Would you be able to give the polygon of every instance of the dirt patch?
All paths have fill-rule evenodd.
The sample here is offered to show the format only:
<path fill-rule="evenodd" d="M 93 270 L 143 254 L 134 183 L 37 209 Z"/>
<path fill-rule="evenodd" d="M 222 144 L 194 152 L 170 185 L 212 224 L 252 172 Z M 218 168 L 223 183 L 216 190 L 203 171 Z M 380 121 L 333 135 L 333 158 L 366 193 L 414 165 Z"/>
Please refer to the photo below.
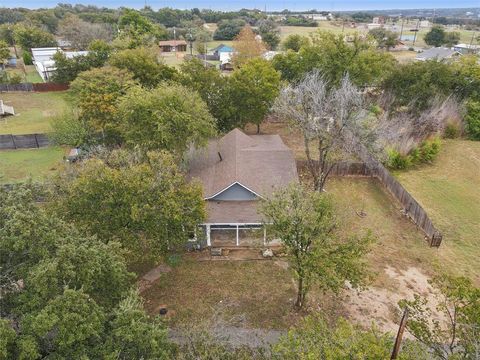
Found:
<path fill-rule="evenodd" d="M 387 288 L 371 287 L 363 291 L 347 290 L 345 296 L 345 305 L 347 316 L 352 320 L 366 327 L 370 327 L 373 322 L 381 331 L 395 333 L 397 331 L 401 310 L 398 306 L 398 302 L 403 299 L 413 299 L 415 293 L 427 298 L 431 309 L 434 310 L 439 302 L 435 299 L 436 290 L 428 283 L 429 277 L 416 267 L 410 267 L 405 270 L 399 270 L 388 266 L 383 270 L 393 286 Z M 440 313 L 435 315 L 441 317 Z"/>

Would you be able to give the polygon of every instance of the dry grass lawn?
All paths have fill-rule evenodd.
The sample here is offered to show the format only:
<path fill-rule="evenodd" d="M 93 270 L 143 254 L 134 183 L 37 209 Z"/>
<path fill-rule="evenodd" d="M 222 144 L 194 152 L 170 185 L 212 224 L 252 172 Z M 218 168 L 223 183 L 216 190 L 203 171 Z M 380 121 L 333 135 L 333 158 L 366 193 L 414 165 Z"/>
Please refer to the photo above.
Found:
<path fill-rule="evenodd" d="M 4 101 L 6 105 L 13 106 L 15 111 L 16 116 L 10 116 L 0 120 L 0 134 L 19 134 L 44 133 L 50 131 L 50 121 L 51 117 L 60 114 L 67 109 L 66 92 L 47 92 L 43 93 L 29 92 L 12 92 L 10 93 L 4 93 L 0 94 L 0 98 Z"/>

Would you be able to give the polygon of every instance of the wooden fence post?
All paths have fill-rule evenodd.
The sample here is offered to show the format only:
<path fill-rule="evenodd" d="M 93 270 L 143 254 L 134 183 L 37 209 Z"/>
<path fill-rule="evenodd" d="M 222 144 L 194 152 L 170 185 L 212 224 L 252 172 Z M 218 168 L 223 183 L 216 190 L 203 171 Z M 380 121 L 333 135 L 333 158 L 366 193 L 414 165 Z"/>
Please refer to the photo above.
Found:
<path fill-rule="evenodd" d="M 394 346 L 391 356 L 391 360 L 397 359 L 401 344 L 408 317 L 408 308 L 405 308 L 399 327 Z"/>

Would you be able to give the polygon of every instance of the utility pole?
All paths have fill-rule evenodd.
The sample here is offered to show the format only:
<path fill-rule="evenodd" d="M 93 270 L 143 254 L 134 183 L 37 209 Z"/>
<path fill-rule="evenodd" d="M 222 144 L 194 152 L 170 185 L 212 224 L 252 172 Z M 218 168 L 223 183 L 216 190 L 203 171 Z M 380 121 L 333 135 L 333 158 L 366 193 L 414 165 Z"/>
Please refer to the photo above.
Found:
<path fill-rule="evenodd" d="M 400 36 L 399 40 L 402 41 L 403 32 L 404 26 L 404 20 L 405 20 L 403 16 L 402 15 L 402 20 L 401 27 Z"/>
<path fill-rule="evenodd" d="M 419 24 L 420 20 L 418 18 L 416 28 L 414 31 L 415 35 L 414 33 L 414 38 L 412 46 L 414 46 L 416 41 L 418 30 L 419 32 Z"/>
<path fill-rule="evenodd" d="M 405 329 L 409 313 L 408 308 L 405 308 L 399 327 L 396 338 L 393 350 L 390 359 L 393 360 L 397 359 L 401 345 L 402 340 L 404 331 Z"/>

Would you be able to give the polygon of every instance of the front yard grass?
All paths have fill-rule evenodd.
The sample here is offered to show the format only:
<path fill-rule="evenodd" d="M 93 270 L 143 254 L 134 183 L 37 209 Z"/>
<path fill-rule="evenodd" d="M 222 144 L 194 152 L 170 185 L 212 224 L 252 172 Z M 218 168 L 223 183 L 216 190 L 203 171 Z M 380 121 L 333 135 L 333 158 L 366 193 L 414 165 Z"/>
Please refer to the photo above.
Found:
<path fill-rule="evenodd" d="M 295 296 L 295 288 L 289 271 L 277 265 L 272 261 L 197 261 L 194 256 L 185 255 L 182 262 L 168 273 L 162 274 L 161 278 L 149 289 L 143 294 L 146 299 L 146 308 L 153 313 L 159 305 L 166 305 L 171 315 L 169 325 L 174 326 L 207 322 L 217 315 L 224 320 L 236 317 L 236 322 L 230 325 L 258 328 L 284 329 L 294 322 L 297 316 L 292 308 L 293 300 Z"/>
<path fill-rule="evenodd" d="M 48 148 L 32 149 L 10 150 L 4 150 L 0 151 L 0 183 L 15 183 L 23 181 L 29 178 L 33 180 L 41 180 L 55 172 L 65 153 L 64 149 L 57 147 L 46 147 Z"/>
<path fill-rule="evenodd" d="M 46 92 L 42 93 L 30 92 L 12 92 L 10 93 L 1 93 L 0 97 L 6 105 L 13 106 L 16 115 L 0 119 L 0 134 L 20 134 L 43 133 L 51 131 L 50 124 L 51 117 L 60 114 L 67 109 L 68 105 L 66 99 L 66 92 Z"/>

